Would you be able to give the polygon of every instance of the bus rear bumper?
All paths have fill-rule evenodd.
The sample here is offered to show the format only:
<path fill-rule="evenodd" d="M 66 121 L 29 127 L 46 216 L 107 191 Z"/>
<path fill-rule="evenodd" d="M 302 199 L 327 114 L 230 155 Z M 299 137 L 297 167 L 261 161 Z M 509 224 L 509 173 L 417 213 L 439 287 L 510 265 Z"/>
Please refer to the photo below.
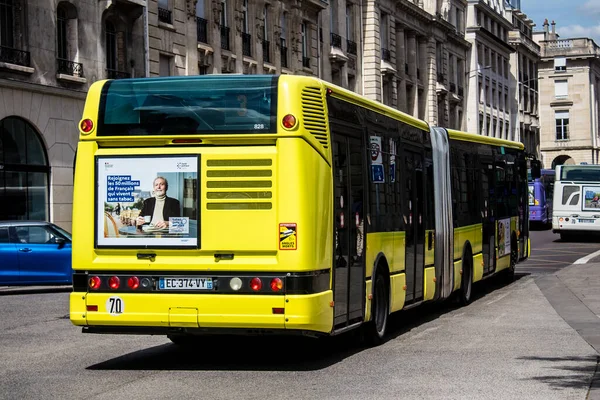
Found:
<path fill-rule="evenodd" d="M 157 334 L 183 330 L 197 333 L 226 330 L 273 330 L 278 331 L 295 330 L 328 333 L 332 330 L 333 313 L 332 290 L 319 293 L 307 295 L 222 295 L 208 294 L 100 293 L 73 292 L 70 296 L 70 320 L 74 325 L 84 327 L 84 331 L 98 333 L 122 333 Z"/>

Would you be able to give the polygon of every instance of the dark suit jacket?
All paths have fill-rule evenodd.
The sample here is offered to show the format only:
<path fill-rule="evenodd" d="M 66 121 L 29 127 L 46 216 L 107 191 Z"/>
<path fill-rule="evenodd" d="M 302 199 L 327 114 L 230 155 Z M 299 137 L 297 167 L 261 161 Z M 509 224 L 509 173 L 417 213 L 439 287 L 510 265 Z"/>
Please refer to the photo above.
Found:
<path fill-rule="evenodd" d="M 181 217 L 180 203 L 177 199 L 166 197 L 164 206 L 163 211 L 163 220 L 168 222 L 170 217 Z M 156 197 L 152 197 L 145 200 L 144 201 L 142 209 L 139 216 L 144 216 L 148 215 L 152 217 L 154 212 L 154 208 L 156 203 Z"/>

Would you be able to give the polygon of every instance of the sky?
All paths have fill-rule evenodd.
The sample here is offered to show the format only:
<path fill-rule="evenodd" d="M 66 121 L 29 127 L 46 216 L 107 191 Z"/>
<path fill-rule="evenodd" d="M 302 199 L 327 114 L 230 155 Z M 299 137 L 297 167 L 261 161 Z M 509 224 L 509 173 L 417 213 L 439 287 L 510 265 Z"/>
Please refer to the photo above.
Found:
<path fill-rule="evenodd" d="M 567 38 L 586 37 L 594 39 L 595 43 L 600 47 L 600 0 L 521 0 L 521 11 L 534 21 L 535 24 L 534 31 L 542 31 L 545 18 L 551 23 L 553 19 L 556 23 L 556 30 L 561 38 Z"/>

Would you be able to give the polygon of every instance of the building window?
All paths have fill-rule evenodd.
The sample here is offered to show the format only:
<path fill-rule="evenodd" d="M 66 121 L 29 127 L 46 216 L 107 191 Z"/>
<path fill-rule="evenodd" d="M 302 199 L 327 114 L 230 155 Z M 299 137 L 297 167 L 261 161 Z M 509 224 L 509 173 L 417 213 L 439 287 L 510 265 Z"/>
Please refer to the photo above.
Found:
<path fill-rule="evenodd" d="M 556 72 L 562 72 L 566 71 L 566 58 L 564 57 L 556 57 L 554 60 L 554 67 Z"/>
<path fill-rule="evenodd" d="M 171 60 L 172 58 L 170 56 L 162 55 L 163 54 L 159 55 L 159 75 L 162 76 L 170 76 L 171 74 Z"/>
<path fill-rule="evenodd" d="M 309 38 L 308 37 L 308 27 L 307 23 L 303 22 L 301 26 L 301 30 L 302 52 L 302 63 L 303 67 L 307 68 L 311 68 L 310 67 L 309 46 L 308 45 Z"/>
<path fill-rule="evenodd" d="M 226 0 L 221 0 L 220 21 L 221 48 L 225 50 L 230 50 L 230 29 L 227 23 L 228 19 L 227 10 L 227 4 Z"/>
<path fill-rule="evenodd" d="M 167 0 L 158 0 L 158 20 L 163 23 L 172 24 L 172 13 L 170 9 L 169 8 L 169 1 Z"/>
<path fill-rule="evenodd" d="M 0 165 L 5 166 L 0 171 L 0 220 L 49 220 L 49 168 L 45 149 L 39 135 L 29 123 L 19 117 L 8 117 L 0 122 Z"/>
<path fill-rule="evenodd" d="M 65 2 L 60 2 L 57 7 L 56 39 L 57 41 L 57 73 L 62 74 L 83 77 L 83 68 L 81 63 L 76 62 L 77 55 L 78 41 L 77 10 L 72 4 Z"/>
<path fill-rule="evenodd" d="M 568 80 L 564 79 L 566 80 L 556 80 L 555 83 L 555 98 L 558 99 L 564 99 L 568 97 Z"/>
<path fill-rule="evenodd" d="M 15 10 L 15 5 L 13 4 L 13 0 L 0 0 L 0 45 L 5 47 L 14 48 L 14 34 Z"/>
<path fill-rule="evenodd" d="M 386 61 L 390 61 L 388 57 L 383 57 L 383 53 L 389 52 L 389 16 L 385 13 L 381 12 L 380 30 L 381 28 L 380 34 L 382 58 L 387 58 Z"/>
<path fill-rule="evenodd" d="M 242 52 L 244 56 L 250 57 L 252 54 L 252 46 L 251 35 L 249 31 L 249 20 L 248 16 L 249 12 L 248 5 L 248 0 L 243 0 L 242 11 L 243 16 L 242 37 Z"/>
<path fill-rule="evenodd" d="M 130 74 L 126 72 L 126 66 L 125 62 L 126 58 L 126 50 L 125 35 L 123 31 L 118 31 L 112 21 L 107 19 L 105 22 L 105 46 L 106 58 L 107 78 L 112 79 L 129 78 Z"/>
<path fill-rule="evenodd" d="M 197 42 L 208 43 L 208 22 L 205 16 L 205 7 L 204 0 L 199 0 L 196 4 L 196 11 L 197 33 Z"/>
<path fill-rule="evenodd" d="M 556 140 L 569 140 L 569 111 L 555 111 L 556 131 Z"/>
<path fill-rule="evenodd" d="M 263 51 L 263 62 L 271 62 L 270 55 L 269 27 L 268 21 L 269 13 L 269 8 L 266 4 L 263 9 L 263 20 L 264 18 L 263 33 L 262 45 Z"/>
<path fill-rule="evenodd" d="M 288 68 L 288 58 L 287 35 L 287 24 L 286 26 L 287 13 L 282 13 L 281 18 L 281 33 L 280 37 L 281 67 L 284 68 Z"/>

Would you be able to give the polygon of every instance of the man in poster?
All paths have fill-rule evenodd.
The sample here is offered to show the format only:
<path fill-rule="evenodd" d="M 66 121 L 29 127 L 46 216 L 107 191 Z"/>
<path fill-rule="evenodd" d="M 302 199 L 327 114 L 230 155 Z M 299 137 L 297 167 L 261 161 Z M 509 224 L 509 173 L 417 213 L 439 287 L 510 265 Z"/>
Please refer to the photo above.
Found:
<path fill-rule="evenodd" d="M 174 217 L 180 217 L 181 215 L 179 200 L 166 196 L 168 188 L 168 181 L 163 177 L 160 176 L 155 178 L 153 182 L 154 196 L 145 200 L 144 201 L 142 209 L 136 221 L 136 226 L 140 229 L 143 224 L 149 222 L 155 228 L 160 229 L 169 228 L 169 218 Z"/>

